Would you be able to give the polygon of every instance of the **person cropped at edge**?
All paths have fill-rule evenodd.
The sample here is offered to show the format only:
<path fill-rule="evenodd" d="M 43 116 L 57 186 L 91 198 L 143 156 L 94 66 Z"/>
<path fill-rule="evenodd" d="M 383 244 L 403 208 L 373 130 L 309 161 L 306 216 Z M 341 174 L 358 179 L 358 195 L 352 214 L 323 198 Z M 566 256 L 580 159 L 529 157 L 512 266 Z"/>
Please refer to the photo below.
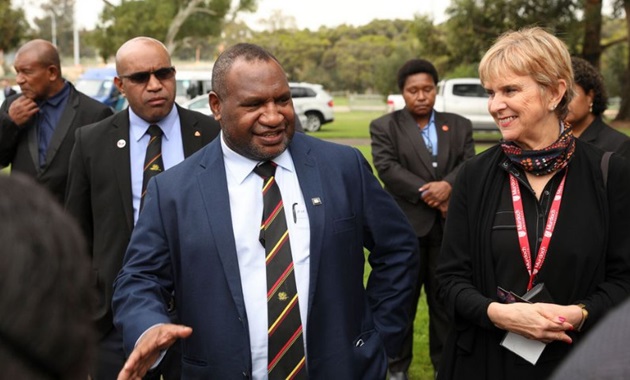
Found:
<path fill-rule="evenodd" d="M 604 122 L 602 116 L 607 107 L 607 96 L 602 75 L 587 61 L 578 57 L 572 57 L 572 68 L 574 73 L 575 87 L 575 96 L 569 105 L 569 111 L 565 120 L 571 125 L 574 136 L 582 140 L 590 143 L 605 151 L 616 152 L 628 160 L 630 156 L 630 137 L 614 129 Z"/>
<path fill-rule="evenodd" d="M 385 379 L 388 354 L 395 354 L 409 317 L 413 282 L 418 270 L 417 247 L 412 228 L 390 196 L 382 188 L 359 150 L 294 132 L 295 115 L 286 74 L 277 59 L 258 45 L 236 44 L 222 53 L 213 66 L 210 106 L 222 129 L 220 136 L 181 164 L 150 180 L 146 202 L 131 239 L 120 274 L 115 281 L 113 303 L 115 324 L 122 330 L 129 357 L 119 379 L 136 378 L 154 363 L 160 351 L 182 337 L 182 378 L 277 379 L 275 361 L 268 357 L 267 276 L 265 265 L 265 239 L 260 239 L 263 204 L 263 178 L 252 171 L 272 160 L 277 167 L 274 176 L 266 176 L 279 186 L 283 205 L 275 218 L 285 219 L 294 270 L 287 272 L 296 287 L 299 317 L 291 319 L 300 325 L 294 337 L 305 344 L 291 345 L 292 350 L 301 351 L 299 364 L 289 368 L 296 379 Z M 164 294 L 174 292 L 180 325 L 169 324 Z M 364 247 L 371 251 L 367 257 L 372 269 L 364 288 Z M 270 301 L 281 300 L 283 292 L 272 296 Z"/>
<path fill-rule="evenodd" d="M 551 377 L 552 380 L 613 380 L 630 379 L 630 362 L 628 358 L 628 342 L 630 338 L 630 297 L 606 315 L 589 333 L 581 343 L 560 365 Z"/>
<path fill-rule="evenodd" d="M 628 296 L 630 289 L 630 179 L 627 161 L 614 154 L 609 160 L 605 184 L 602 169 L 603 151 L 573 137 L 569 126 L 562 121 L 574 93 L 570 56 L 565 45 L 558 38 L 539 28 L 529 28 L 503 34 L 486 53 L 479 64 L 480 79 L 489 94 L 488 109 L 502 133 L 502 142 L 468 161 L 460 170 L 451 199 L 443 246 L 437 270 L 440 297 L 450 314 L 454 327 L 450 332 L 437 379 L 546 379 L 572 348 L 604 314 Z M 546 344 L 535 365 L 500 345 L 507 331 Z M 537 284 L 543 284 L 547 297 L 538 303 L 507 302 L 512 296 L 499 298 L 498 286 L 519 296 Z"/>
<path fill-rule="evenodd" d="M 15 58 L 16 83 L 20 86 L 22 92 L 6 99 L 0 107 L 0 166 L 11 166 L 11 171 L 25 173 L 44 185 L 63 205 L 66 188 L 69 158 L 74 142 L 74 133 L 77 128 L 104 119 L 113 113 L 109 107 L 76 90 L 74 86 L 63 78 L 58 51 L 50 42 L 37 39 L 28 42 L 18 49 Z"/>
<path fill-rule="evenodd" d="M 420 273 L 416 281 L 412 318 L 408 327 L 400 356 L 389 360 L 390 378 L 406 379 L 412 358 L 413 336 L 413 323 L 422 286 L 424 285 L 429 309 L 429 342 L 431 361 L 436 371 L 439 366 L 439 359 L 449 328 L 448 315 L 436 299 L 435 269 L 442 241 L 443 225 L 448 206 L 452 185 L 462 163 L 475 155 L 471 121 L 456 114 L 438 112 L 433 109 L 435 103 L 438 74 L 432 63 L 422 59 L 413 59 L 408 61 L 399 69 L 397 81 L 406 104 L 405 108 L 383 116 L 370 123 L 373 163 L 387 191 L 391 194 L 404 212 L 414 228 L 420 246 Z"/>
<path fill-rule="evenodd" d="M 88 369 L 94 353 L 95 331 L 90 316 L 94 293 L 90 285 L 90 268 L 86 253 L 85 241 L 76 222 L 66 214 L 50 193 L 32 178 L 20 173 L 10 176 L 0 175 L 0 267 L 0 365 L 2 372 L 0 378 L 14 380 L 84 380 L 88 378 Z"/>
<path fill-rule="evenodd" d="M 91 251 L 92 267 L 97 278 L 95 282 L 99 298 L 94 317 L 100 336 L 98 356 L 95 368 L 91 372 L 92 379 L 115 379 L 122 368 L 126 359 L 122 343 L 122 335 L 114 328 L 111 307 L 113 283 L 122 265 L 123 258 L 140 209 L 145 157 L 150 137 L 147 131 L 151 124 L 157 124 L 163 132 L 161 155 L 165 170 L 177 164 L 204 146 L 219 134 L 221 128 L 214 119 L 200 113 L 184 109 L 175 104 L 176 89 L 174 68 L 168 51 L 160 41 L 146 37 L 136 37 L 124 43 L 116 54 L 117 77 L 113 81 L 129 104 L 128 108 L 104 120 L 77 130 L 75 146 L 71 156 L 66 203 L 66 209 L 76 217 L 88 238 Z M 180 357 L 165 362 L 151 374 L 157 378 L 162 373 L 165 379 L 178 379 L 180 375 L 179 367 Z"/>

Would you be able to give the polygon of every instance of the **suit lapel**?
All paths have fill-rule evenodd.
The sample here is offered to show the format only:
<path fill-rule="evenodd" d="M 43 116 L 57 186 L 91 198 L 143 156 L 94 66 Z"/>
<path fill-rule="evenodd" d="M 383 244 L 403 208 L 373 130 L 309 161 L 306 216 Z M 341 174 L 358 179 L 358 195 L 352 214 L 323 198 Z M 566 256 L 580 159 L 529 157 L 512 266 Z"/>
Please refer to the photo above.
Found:
<path fill-rule="evenodd" d="M 320 259 L 321 259 L 322 243 L 324 239 L 325 210 L 326 202 L 322 186 L 322 174 L 318 166 L 315 158 L 311 153 L 311 148 L 302 134 L 296 133 L 289 148 L 293 160 L 300 186 L 306 206 L 310 227 L 310 270 L 308 310 L 311 310 L 312 304 L 316 290 Z M 318 204 L 317 200 L 322 202 Z"/>
<path fill-rule="evenodd" d="M 435 170 L 432 165 L 432 161 L 431 156 L 427 148 L 418 125 L 409 112 L 405 110 L 402 114 L 400 125 L 406 138 L 412 146 L 413 151 L 417 154 L 420 162 L 425 168 L 428 173 L 433 177 L 435 176 Z"/>
<path fill-rule="evenodd" d="M 211 240 L 218 246 L 208 249 L 217 252 L 221 261 L 225 275 L 228 281 L 228 285 L 240 316 L 245 321 L 246 312 L 241 281 L 231 216 L 227 180 L 221 146 L 219 138 L 215 138 L 208 146 L 200 163 L 200 170 L 195 175 L 204 204 L 211 233 L 215 238 Z"/>
<path fill-rule="evenodd" d="M 450 147 L 450 134 L 454 132 L 451 125 L 449 125 L 448 119 L 441 113 L 435 111 L 435 118 L 436 130 L 438 141 L 438 155 L 437 159 L 438 165 L 438 171 L 447 166 L 448 162 Z M 439 176 L 440 180 L 443 176 Z"/>
<path fill-rule="evenodd" d="M 68 132 L 71 128 L 79 105 L 79 98 L 71 85 L 69 94 L 67 104 L 61 115 L 60 119 L 56 126 L 47 149 L 46 158 L 46 167 L 48 167 L 53 160 Z"/>
<path fill-rule="evenodd" d="M 177 106 L 180 122 L 181 133 L 184 155 L 185 159 L 203 147 L 202 132 L 198 120 L 195 118 L 193 113 L 178 106 Z"/>
<path fill-rule="evenodd" d="M 107 149 L 110 150 L 113 160 L 112 164 L 116 167 L 115 173 L 119 191 L 122 200 L 125 217 L 130 232 L 134 227 L 133 218 L 133 206 L 131 180 L 130 153 L 129 148 L 130 143 L 129 124 L 129 111 L 127 109 L 116 114 L 112 121 L 112 127 L 108 134 L 108 145 Z"/>
<path fill-rule="evenodd" d="M 34 116 L 26 127 L 28 132 L 27 133 L 29 153 L 30 153 L 33 163 L 37 173 L 40 174 L 42 170 L 39 163 L 39 154 L 38 127 L 36 121 L 36 117 Z"/>

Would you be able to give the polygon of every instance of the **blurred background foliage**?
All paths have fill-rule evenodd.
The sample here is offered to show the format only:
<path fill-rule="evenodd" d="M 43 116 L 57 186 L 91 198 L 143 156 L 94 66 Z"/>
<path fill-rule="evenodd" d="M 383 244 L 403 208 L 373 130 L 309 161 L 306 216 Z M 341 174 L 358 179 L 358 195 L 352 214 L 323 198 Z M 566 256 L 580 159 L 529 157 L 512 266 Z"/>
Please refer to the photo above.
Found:
<path fill-rule="evenodd" d="M 236 17 L 242 13 L 255 11 L 259 0 L 122 0 L 116 5 L 104 0 L 105 5 L 95 29 L 78 31 L 81 59 L 90 59 L 98 64 L 111 63 L 116 50 L 125 40 L 138 35 L 148 35 L 163 41 L 175 59 L 210 62 L 227 46 L 239 42 L 252 42 L 262 45 L 274 53 L 285 68 L 291 80 L 320 83 L 333 92 L 388 94 L 398 92 L 395 79 L 397 70 L 407 59 L 420 57 L 430 60 L 435 64 L 442 77 L 477 76 L 477 65 L 486 50 L 501 33 L 533 25 L 544 27 L 565 41 L 572 54 L 584 57 L 602 70 L 610 97 L 621 97 L 618 120 L 630 120 L 630 60 L 628 52 L 630 23 L 627 16 L 630 6 L 630 0 L 613 0 L 613 12 L 602 13 L 602 0 L 451 0 L 446 21 L 436 24 L 430 17 L 417 15 L 413 20 L 375 20 L 362 26 L 321 27 L 317 30 L 301 29 L 294 18 L 278 11 L 266 20 L 261 20 L 266 30 L 254 31 Z M 12 0 L 0 0 L 0 54 L 13 51 L 23 42 L 32 38 L 52 39 L 55 30 L 57 44 L 63 56 L 71 56 L 73 51 L 73 8 L 76 0 L 30 0 L 42 8 L 44 16 L 28 23 L 22 10 L 12 6 Z M 0 55 L 4 70 L 11 68 Z"/>

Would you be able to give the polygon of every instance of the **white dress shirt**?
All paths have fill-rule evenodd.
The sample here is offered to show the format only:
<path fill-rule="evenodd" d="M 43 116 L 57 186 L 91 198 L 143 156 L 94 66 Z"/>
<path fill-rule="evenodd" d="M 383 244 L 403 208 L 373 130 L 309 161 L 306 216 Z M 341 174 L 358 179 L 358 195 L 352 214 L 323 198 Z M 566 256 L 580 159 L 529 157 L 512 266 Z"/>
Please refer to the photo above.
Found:
<path fill-rule="evenodd" d="M 259 242 L 259 233 L 263 210 L 263 202 L 262 193 L 263 179 L 252 171 L 260 163 L 244 157 L 231 150 L 225 143 L 221 132 L 221 141 L 225 164 L 233 231 L 235 240 L 245 305 L 248 321 L 251 347 L 253 379 L 267 379 L 267 347 L 268 339 L 266 270 L 265 265 L 265 250 Z M 306 327 L 309 287 L 310 226 L 302 192 L 298 180 L 291 154 L 287 150 L 273 160 L 277 165 L 275 178 L 281 192 L 289 233 L 289 238 L 294 265 L 305 347 L 306 345 Z"/>

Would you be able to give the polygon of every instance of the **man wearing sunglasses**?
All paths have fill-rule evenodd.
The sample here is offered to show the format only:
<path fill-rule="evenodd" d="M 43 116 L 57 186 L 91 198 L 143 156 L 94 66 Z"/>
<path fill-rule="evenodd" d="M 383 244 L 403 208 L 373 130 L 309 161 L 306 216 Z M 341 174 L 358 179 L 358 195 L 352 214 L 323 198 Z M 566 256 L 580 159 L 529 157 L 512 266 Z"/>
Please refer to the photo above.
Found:
<path fill-rule="evenodd" d="M 54 45 L 47 41 L 36 39 L 26 43 L 16 53 L 14 64 L 16 75 L 16 83 L 21 87 L 21 94 L 10 95 L 0 106 L 0 166 L 11 166 L 11 172 L 21 172 L 35 179 L 49 190 L 61 204 L 63 204 L 67 181 L 69 157 L 74 143 L 75 129 L 99 121 L 111 115 L 113 110 L 103 104 L 76 90 L 72 84 L 63 78 L 58 51 Z"/>
<path fill-rule="evenodd" d="M 158 126 L 161 133 L 161 169 L 166 170 L 180 162 L 219 135 L 220 125 L 211 117 L 182 108 L 175 104 L 176 89 L 174 68 L 168 51 L 160 41 L 146 37 L 138 37 L 125 42 L 116 53 L 117 76 L 114 81 L 120 92 L 128 101 L 128 108 L 102 121 L 89 126 L 77 133 L 75 147 L 72 154 L 66 207 L 78 220 L 90 243 L 92 262 L 99 299 L 94 316 L 100 336 L 97 364 L 91 374 L 93 380 L 115 379 L 125 360 L 121 334 L 113 327 L 111 306 L 113 281 L 121 267 L 124 254 L 142 206 L 143 181 L 146 158 L 149 154 L 150 126 Z M 179 379 L 180 360 L 177 349 L 170 353 L 151 374 L 152 378 Z M 169 301 L 170 314 L 174 316 L 174 303 Z"/>

